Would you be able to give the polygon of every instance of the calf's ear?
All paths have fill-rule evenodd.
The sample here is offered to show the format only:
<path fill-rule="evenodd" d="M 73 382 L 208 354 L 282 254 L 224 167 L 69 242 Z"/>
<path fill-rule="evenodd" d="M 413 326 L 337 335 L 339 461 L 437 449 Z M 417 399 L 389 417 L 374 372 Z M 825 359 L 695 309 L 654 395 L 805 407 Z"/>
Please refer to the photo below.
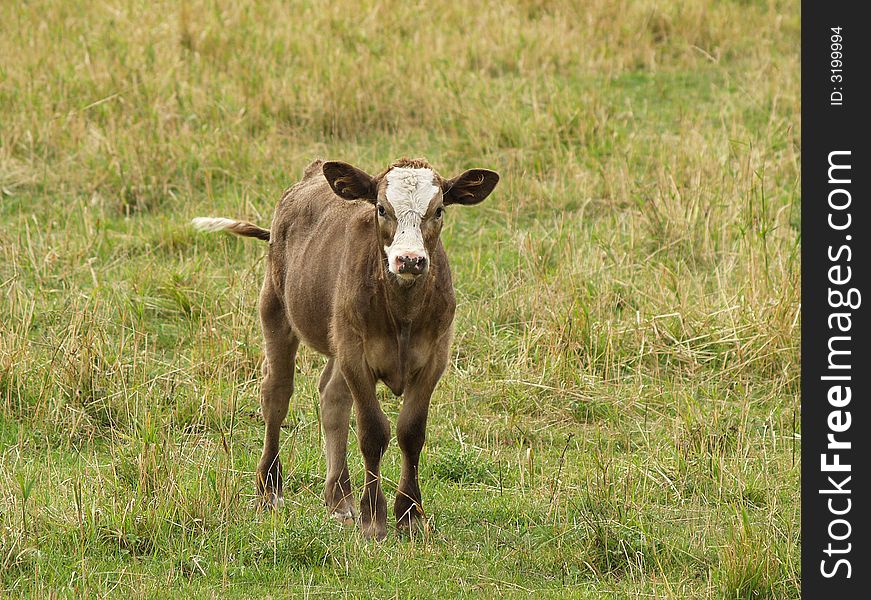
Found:
<path fill-rule="evenodd" d="M 444 189 L 444 205 L 456 204 L 471 205 L 480 203 L 492 192 L 499 180 L 499 176 L 496 172 L 485 169 L 471 169 L 446 182 Z"/>
<path fill-rule="evenodd" d="M 340 197 L 347 200 L 367 200 L 371 202 L 376 202 L 376 184 L 374 178 L 363 171 L 347 163 L 336 161 L 330 161 L 323 164 L 323 173 L 332 190 Z"/>

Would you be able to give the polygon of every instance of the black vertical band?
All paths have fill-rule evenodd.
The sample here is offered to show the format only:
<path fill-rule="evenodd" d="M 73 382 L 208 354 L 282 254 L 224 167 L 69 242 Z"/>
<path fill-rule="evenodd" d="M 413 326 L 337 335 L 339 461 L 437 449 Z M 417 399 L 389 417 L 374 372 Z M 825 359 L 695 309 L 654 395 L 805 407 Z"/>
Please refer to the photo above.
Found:
<path fill-rule="evenodd" d="M 871 593 L 871 559 L 868 520 L 871 474 L 867 468 L 871 434 L 869 386 L 871 362 L 865 345 L 869 343 L 868 312 L 871 294 L 867 284 L 871 225 L 868 208 L 868 181 L 871 177 L 868 150 L 867 112 L 871 109 L 866 78 L 870 64 L 868 22 L 859 15 L 860 3 L 824 2 L 802 2 L 802 374 L 802 591 L 805 598 L 859 598 Z"/>

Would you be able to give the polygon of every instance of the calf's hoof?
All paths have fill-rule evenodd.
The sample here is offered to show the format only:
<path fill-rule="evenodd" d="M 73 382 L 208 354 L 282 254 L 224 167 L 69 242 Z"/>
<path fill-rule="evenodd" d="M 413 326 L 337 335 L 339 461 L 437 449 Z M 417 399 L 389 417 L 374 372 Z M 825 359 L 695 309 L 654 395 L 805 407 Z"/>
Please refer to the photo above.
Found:
<path fill-rule="evenodd" d="M 284 499 L 280 493 L 272 491 L 268 491 L 264 492 L 261 492 L 257 506 L 258 510 L 268 512 L 276 511 L 284 506 Z"/>
<path fill-rule="evenodd" d="M 371 523 L 361 523 L 360 526 L 361 533 L 364 539 L 371 540 L 378 542 L 385 540 L 387 536 L 386 525 L 382 523 L 369 522 Z"/>
<path fill-rule="evenodd" d="M 396 526 L 397 531 L 400 535 L 407 536 L 413 536 L 424 535 L 429 532 L 429 526 L 427 520 L 421 516 L 408 514 L 397 519 Z"/>
<path fill-rule="evenodd" d="M 325 490 L 324 498 L 331 518 L 344 525 L 353 525 L 356 521 L 356 512 L 354 506 L 354 502 L 350 492 L 350 483 L 348 482 L 343 486 L 336 483 L 331 484 L 328 480 Z"/>
<path fill-rule="evenodd" d="M 385 540 L 387 533 L 386 523 L 387 517 L 386 500 L 380 487 L 375 490 L 365 490 L 361 500 L 359 513 L 360 517 L 359 521 L 361 532 L 364 538 L 379 541 Z"/>
<path fill-rule="evenodd" d="M 340 507 L 331 511 L 330 518 L 346 526 L 355 524 L 356 520 L 353 509 L 349 507 Z"/>
<path fill-rule="evenodd" d="M 419 502 L 412 499 L 411 495 L 399 492 L 394 503 L 394 512 L 396 519 L 396 524 L 397 530 L 401 533 L 410 533 L 421 532 L 425 530 L 427 526 L 426 520 Z"/>

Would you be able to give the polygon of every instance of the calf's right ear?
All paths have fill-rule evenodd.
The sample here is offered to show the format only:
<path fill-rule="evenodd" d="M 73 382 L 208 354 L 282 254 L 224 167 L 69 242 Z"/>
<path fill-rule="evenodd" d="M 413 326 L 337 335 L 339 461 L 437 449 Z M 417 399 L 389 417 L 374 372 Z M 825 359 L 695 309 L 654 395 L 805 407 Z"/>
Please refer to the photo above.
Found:
<path fill-rule="evenodd" d="M 332 190 L 340 197 L 347 200 L 366 200 L 374 203 L 376 199 L 376 184 L 374 178 L 363 171 L 347 163 L 336 161 L 330 161 L 323 164 L 323 173 Z"/>

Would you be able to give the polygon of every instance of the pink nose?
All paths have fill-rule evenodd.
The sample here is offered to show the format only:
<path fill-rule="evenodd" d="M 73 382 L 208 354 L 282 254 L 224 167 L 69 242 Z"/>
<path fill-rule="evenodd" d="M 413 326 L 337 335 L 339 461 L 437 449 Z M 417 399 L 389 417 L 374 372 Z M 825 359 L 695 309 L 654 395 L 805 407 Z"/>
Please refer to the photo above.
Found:
<path fill-rule="evenodd" d="M 412 274 L 417 275 L 423 273 L 426 268 L 427 261 L 425 257 L 416 255 L 406 255 L 402 256 L 398 256 L 396 259 L 397 272 L 401 274 Z"/>

